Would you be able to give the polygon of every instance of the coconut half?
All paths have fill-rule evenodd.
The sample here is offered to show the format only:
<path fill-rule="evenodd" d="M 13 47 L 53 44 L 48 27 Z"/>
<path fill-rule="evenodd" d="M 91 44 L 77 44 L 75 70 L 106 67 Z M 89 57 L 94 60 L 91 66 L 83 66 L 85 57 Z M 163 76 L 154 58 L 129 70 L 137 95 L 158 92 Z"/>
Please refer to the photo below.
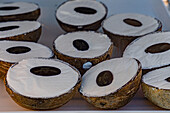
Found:
<path fill-rule="evenodd" d="M 162 108 L 166 109 L 170 109 L 170 74 L 169 76 L 170 71 L 170 67 L 166 67 L 164 68 L 158 69 L 150 72 L 144 75 L 143 74 L 142 81 L 142 90 L 144 94 L 145 97 L 154 104 Z"/>
<path fill-rule="evenodd" d="M 42 110 L 49 109 L 53 109 L 61 106 L 68 102 L 73 96 L 77 90 L 79 82 L 80 82 L 80 77 L 81 77 L 78 71 L 73 67 L 66 63 L 59 60 L 50 59 L 34 58 L 30 59 L 27 59 L 23 60 L 16 64 L 11 67 L 10 68 L 7 74 L 5 81 L 6 89 L 9 94 L 13 100 L 21 106 L 29 109 Z"/>
<path fill-rule="evenodd" d="M 37 42 L 39 40 L 41 33 L 41 24 L 39 22 L 35 21 L 14 21 L 12 22 L 4 22 L 0 23 L 0 40 L 11 40 L 24 41 L 28 41 Z"/>
<path fill-rule="evenodd" d="M 54 55 L 52 51 L 52 50 L 45 46 L 37 43 L 31 42 L 15 41 L 0 41 L 0 54 L 1 52 L 0 57 L 0 78 L 4 78 L 7 72 L 11 65 L 20 61 L 27 58 L 39 57 L 46 58 L 50 58 L 54 57 Z"/>
<path fill-rule="evenodd" d="M 170 65 L 170 61 L 169 57 L 170 53 L 170 32 L 160 32 L 156 33 L 150 34 L 135 40 L 129 45 L 128 46 L 125 50 L 123 56 L 124 57 L 136 58 L 137 59 L 141 62 L 142 66 L 142 67 L 144 74 L 152 70 L 156 69 Z"/>
<path fill-rule="evenodd" d="M 23 2 L 11 2 L 7 3 L 0 3 L 0 22 L 9 21 L 19 21 L 23 20 L 21 21 L 26 20 L 37 20 L 40 15 L 40 9 L 38 5 L 33 3 Z"/>
<path fill-rule="evenodd" d="M 81 73 L 82 74 L 90 68 L 100 62 L 107 59 L 110 59 L 112 54 L 113 46 L 112 42 L 110 40 L 107 36 L 107 35 L 101 33 L 97 33 L 92 31 L 80 31 L 78 32 L 74 32 L 65 34 L 58 37 L 54 42 L 54 53 L 56 54 L 57 58 L 67 62 L 76 67 Z"/>
<path fill-rule="evenodd" d="M 58 22 L 62 29 L 68 32 L 74 31 L 87 30 L 96 30 L 99 28 L 100 28 L 102 21 L 106 18 L 107 14 L 107 10 L 106 6 L 102 3 L 94 0 L 72 0 L 65 2 L 59 6 L 56 12 L 56 17 Z"/>
<path fill-rule="evenodd" d="M 115 58 L 117 59 L 113 59 L 101 62 L 87 71 L 82 78 L 82 81 L 81 86 L 79 91 L 85 100 L 96 107 L 103 109 L 117 109 L 127 104 L 132 98 L 136 93 L 138 89 L 140 84 L 141 76 L 142 72 L 140 63 L 137 60 L 129 58 Z"/>

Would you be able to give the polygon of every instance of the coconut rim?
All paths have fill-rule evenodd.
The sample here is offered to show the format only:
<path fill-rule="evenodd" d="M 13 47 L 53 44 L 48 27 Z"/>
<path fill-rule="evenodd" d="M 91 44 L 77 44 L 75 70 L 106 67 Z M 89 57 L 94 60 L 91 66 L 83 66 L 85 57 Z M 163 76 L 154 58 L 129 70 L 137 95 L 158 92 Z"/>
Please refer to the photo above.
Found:
<path fill-rule="evenodd" d="M 30 59 L 41 59 L 50 60 L 57 61 L 61 63 L 63 63 L 68 66 L 72 68 L 74 71 L 78 73 L 78 79 L 76 84 L 68 91 L 58 96 L 50 97 L 32 97 L 26 96 L 22 94 L 21 94 L 18 92 L 17 92 L 11 87 L 10 86 L 8 83 L 7 78 L 7 74 L 4 80 L 4 83 L 6 87 L 6 90 L 8 88 L 9 89 L 14 93 L 22 97 L 29 99 L 38 100 L 38 99 L 42 99 L 46 100 L 51 99 L 58 98 L 65 95 L 66 94 L 68 94 L 72 92 L 81 81 L 81 75 L 79 71 L 73 66 L 69 64 L 68 63 L 58 59 L 54 59 L 46 58 L 38 57 L 36 58 L 27 58 Z M 19 63 L 16 63 L 12 65 L 9 69 L 14 67 L 14 66 L 18 64 Z M 23 60 L 25 60 L 24 58 Z"/>
<path fill-rule="evenodd" d="M 102 17 L 100 18 L 102 19 L 99 19 L 92 23 L 83 25 L 74 25 L 67 23 L 62 22 L 62 20 L 59 20 L 56 14 L 58 9 L 63 5 L 68 2 L 73 1 L 77 1 L 75 0 L 69 0 L 67 1 L 66 1 L 60 4 L 55 11 L 55 15 L 56 19 L 58 22 L 59 23 L 63 24 L 67 26 L 70 26 L 75 28 L 79 28 L 79 27 L 83 29 L 86 27 L 90 26 L 100 21 L 103 21 L 107 16 L 108 13 L 108 9 L 105 4 L 100 1 L 95 1 L 101 4 L 102 6 L 103 4 L 103 8 L 104 7 L 106 12 L 104 16 Z M 103 22 L 101 22 L 101 23 L 102 23 Z"/>
<path fill-rule="evenodd" d="M 81 87 L 78 89 L 80 90 L 78 90 L 82 97 L 83 96 L 87 98 L 103 98 L 107 96 L 111 96 L 115 94 L 122 89 L 127 85 L 133 81 L 139 76 L 140 76 L 140 72 L 142 71 L 142 66 L 140 62 L 136 59 L 134 58 L 130 58 L 133 59 L 137 62 L 138 66 L 138 69 L 135 75 L 125 84 L 124 85 L 113 92 L 112 92 L 109 94 L 108 94 L 101 96 L 90 96 L 82 95 L 84 94 L 80 91 Z M 140 81 L 141 81 L 141 80 L 140 79 Z"/>
<path fill-rule="evenodd" d="M 114 45 L 110 38 L 105 34 L 95 31 L 72 31 L 74 32 L 70 32 L 62 34 L 62 35 L 66 35 L 70 33 L 80 32 L 78 33 L 85 32 L 91 32 L 103 35 L 106 35 L 110 42 L 111 43 L 107 51 L 100 55 L 95 57 L 87 58 L 75 57 L 64 54 L 56 49 L 55 42 L 59 36 L 53 41 L 53 46 L 54 54 L 56 52 L 64 56 L 76 59 L 80 59 L 87 60 L 96 59 L 100 57 L 105 56 L 107 53 L 108 55 L 109 50 L 114 48 Z M 61 36 L 61 35 L 60 34 L 60 36 Z M 110 57 L 111 57 L 111 56 L 110 55 Z"/>

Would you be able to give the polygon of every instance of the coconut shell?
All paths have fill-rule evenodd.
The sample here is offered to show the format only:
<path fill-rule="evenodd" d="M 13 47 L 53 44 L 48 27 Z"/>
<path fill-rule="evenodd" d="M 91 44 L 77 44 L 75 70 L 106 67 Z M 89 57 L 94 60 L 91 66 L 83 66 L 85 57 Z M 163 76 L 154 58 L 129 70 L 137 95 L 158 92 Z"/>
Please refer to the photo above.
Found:
<path fill-rule="evenodd" d="M 55 55 L 57 56 L 57 58 L 66 62 L 67 62 L 75 67 L 80 71 L 81 75 L 82 75 L 88 70 L 83 69 L 83 64 L 87 62 L 91 62 L 93 66 L 105 60 L 107 60 L 111 58 L 113 49 L 113 43 L 109 48 L 107 52 L 106 51 L 103 55 L 93 58 L 77 58 L 65 55 L 56 50 L 55 47 L 53 47 Z"/>
<path fill-rule="evenodd" d="M 154 104 L 162 108 L 166 109 L 170 109 L 170 90 L 166 89 L 161 89 L 148 85 L 143 82 L 142 81 L 141 87 L 142 85 L 142 90 L 145 97 Z"/>
<path fill-rule="evenodd" d="M 37 10 L 30 12 L 22 14 L 11 15 L 5 16 L 0 16 L 0 22 L 13 21 L 17 21 L 30 20 L 30 21 L 37 20 L 40 15 L 40 8 L 37 9 Z"/>
<path fill-rule="evenodd" d="M 117 54 L 117 56 L 122 56 L 125 49 L 131 42 L 137 38 L 141 37 L 143 36 L 133 36 L 135 37 L 131 36 L 123 36 L 116 34 L 114 34 L 110 32 L 103 28 L 104 33 L 108 35 L 108 36 L 116 47 L 118 47 Z M 159 31 L 163 30 L 162 29 L 162 23 L 158 20 L 157 20 L 159 24 L 158 28 L 153 32 L 152 33 Z"/>
<path fill-rule="evenodd" d="M 88 97 L 81 94 L 84 99 L 89 103 L 98 108 L 103 109 L 117 109 L 124 106 L 129 103 L 134 96 L 138 90 L 140 85 L 141 78 L 142 72 L 141 64 L 138 61 L 139 65 L 139 68 L 137 73 L 135 77 L 130 81 L 115 92 L 105 96 L 99 97 Z"/>
<path fill-rule="evenodd" d="M 57 97 L 45 98 L 33 98 L 25 96 L 22 95 L 16 92 L 9 86 L 7 80 L 6 82 L 6 78 L 5 76 L 4 82 L 6 89 L 6 90 L 12 99 L 19 105 L 23 107 L 28 109 L 39 110 L 45 110 L 54 109 L 62 106 L 68 102 L 68 101 L 72 99 L 72 98 L 75 94 L 80 86 L 81 77 L 80 79 L 79 77 L 79 80 L 75 86 L 69 91 L 68 92 Z"/>
<path fill-rule="evenodd" d="M 39 38 L 40 38 L 41 32 L 42 27 L 40 26 L 38 29 L 27 33 L 15 36 L 8 37 L 4 38 L 0 38 L 0 40 L 8 40 L 21 41 L 27 41 L 34 42 L 38 42 Z"/>
<path fill-rule="evenodd" d="M 104 4 L 100 2 L 102 4 L 103 4 L 104 8 L 105 7 L 106 11 L 106 13 L 103 18 L 91 24 L 85 25 L 81 25 L 77 26 L 75 25 L 71 25 L 64 23 L 56 17 L 56 19 L 58 23 L 63 30 L 67 32 L 82 31 L 94 31 L 98 30 L 101 26 L 101 24 L 106 17 L 108 12 L 108 10 L 106 6 L 104 5 L 106 4 Z M 58 7 L 58 8 L 64 4 L 65 2 Z"/>

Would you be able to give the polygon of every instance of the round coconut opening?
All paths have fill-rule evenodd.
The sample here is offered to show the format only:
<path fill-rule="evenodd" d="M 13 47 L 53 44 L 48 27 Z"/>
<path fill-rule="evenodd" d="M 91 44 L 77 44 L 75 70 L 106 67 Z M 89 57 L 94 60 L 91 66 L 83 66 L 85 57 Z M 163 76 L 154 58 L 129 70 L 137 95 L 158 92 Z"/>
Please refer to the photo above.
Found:
<path fill-rule="evenodd" d="M 96 80 L 97 85 L 101 87 L 107 86 L 111 84 L 113 80 L 113 76 L 112 72 L 108 71 L 103 71 L 99 73 Z"/>
<path fill-rule="evenodd" d="M 94 14 L 98 13 L 97 12 L 95 9 L 86 7 L 77 7 L 74 9 L 77 13 L 86 14 L 90 14 L 88 15 Z"/>
<path fill-rule="evenodd" d="M 167 82 L 170 82 L 170 77 L 169 77 L 165 79 Z"/>
<path fill-rule="evenodd" d="M 15 6 L 8 6 L 6 7 L 0 7 L 0 11 L 9 11 L 19 9 L 19 7 Z"/>
<path fill-rule="evenodd" d="M 89 49 L 89 46 L 87 42 L 81 39 L 77 39 L 73 41 L 73 45 L 77 50 L 81 51 L 85 51 Z"/>
<path fill-rule="evenodd" d="M 48 66 L 37 66 L 39 67 L 34 67 L 30 69 L 30 72 L 38 76 L 45 76 L 43 77 L 54 76 L 58 75 L 62 72 L 61 71 L 59 68 Z"/>
<path fill-rule="evenodd" d="M 150 47 L 146 48 L 145 52 L 148 53 L 154 54 L 155 53 L 161 53 L 169 50 L 170 48 L 170 44 L 168 43 L 158 43 L 160 44 L 151 45 Z"/>
<path fill-rule="evenodd" d="M 128 18 L 123 20 L 126 24 L 137 27 L 141 27 L 142 25 L 142 23 L 140 21 L 133 19 Z"/>
<path fill-rule="evenodd" d="M 14 46 L 16 47 L 11 47 L 5 50 L 9 53 L 14 54 L 19 54 L 26 53 L 32 50 L 28 47 L 22 46 Z"/>
<path fill-rule="evenodd" d="M 7 26 L 5 27 L 0 27 L 0 31 L 6 31 L 16 29 L 20 27 L 18 26 Z"/>

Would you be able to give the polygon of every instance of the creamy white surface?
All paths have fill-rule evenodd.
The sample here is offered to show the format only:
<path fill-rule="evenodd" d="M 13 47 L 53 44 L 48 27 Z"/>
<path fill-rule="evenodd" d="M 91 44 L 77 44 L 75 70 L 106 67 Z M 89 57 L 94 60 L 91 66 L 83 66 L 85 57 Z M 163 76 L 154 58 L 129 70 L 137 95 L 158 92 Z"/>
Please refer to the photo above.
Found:
<path fill-rule="evenodd" d="M 13 67 L 10 68 L 7 74 L 7 80 L 9 87 L 13 89 L 16 92 L 22 95 L 35 98 L 47 98 L 59 96 L 66 93 L 72 89 L 76 84 L 78 82 L 79 74 L 69 66 L 63 63 L 56 60 L 38 59 L 26 59 L 28 60 L 23 60 Z M 61 71 L 62 72 L 58 75 L 45 77 L 32 74 L 30 71 L 31 68 L 37 67 L 38 66 L 49 66 L 59 68 Z"/>
<path fill-rule="evenodd" d="M 0 28 L 4 27 L 13 26 L 18 26 L 20 27 L 15 29 L 4 31 L 0 31 L 0 38 L 4 38 L 8 37 L 15 36 L 28 33 L 38 29 L 39 27 L 40 29 L 41 24 L 39 22 L 35 21 L 17 21 L 13 22 L 6 22 L 0 23 Z"/>
<path fill-rule="evenodd" d="M 89 58 L 92 58 L 100 56 L 107 52 L 112 43 L 108 37 L 107 36 L 107 35 L 99 33 L 82 31 L 83 32 L 77 32 L 69 33 L 64 35 L 60 35 L 54 42 L 55 48 L 57 50 L 61 53 L 72 57 Z M 80 51 L 76 49 L 73 45 L 73 41 L 77 39 L 81 39 L 87 42 L 89 46 L 89 49 L 85 51 Z"/>
<path fill-rule="evenodd" d="M 114 15 L 106 19 L 103 23 L 103 28 L 110 32 L 114 34 L 126 36 L 140 36 L 156 31 L 159 25 L 156 19 L 155 19 L 151 17 L 139 14 L 131 13 L 123 13 L 125 14 L 120 14 Z M 142 26 L 138 27 L 133 26 L 126 24 L 123 20 L 126 19 L 133 19 L 137 20 L 142 23 Z"/>
<path fill-rule="evenodd" d="M 153 53 L 155 54 L 150 53 L 146 53 L 145 50 L 149 47 L 156 44 L 163 43 L 170 43 L 170 32 L 159 32 L 161 33 L 156 33 L 148 35 L 145 36 L 135 40 L 126 48 L 124 52 L 123 57 L 129 57 L 138 59 L 141 62 L 143 70 L 144 69 L 149 69 L 157 67 L 165 66 L 170 64 L 170 60 L 169 58 L 170 54 L 170 50 L 164 52 L 158 53 Z"/>
<path fill-rule="evenodd" d="M 143 79 L 143 82 L 154 87 L 161 89 L 170 89 L 170 82 L 168 82 L 164 79 L 168 79 L 166 78 L 170 77 L 170 67 L 166 67 L 164 68 L 158 69 L 150 72 L 144 75 L 143 76 L 142 81 Z"/>
<path fill-rule="evenodd" d="M 32 42 L 16 41 L 0 41 L 0 60 L 7 62 L 14 63 L 15 63 L 24 59 L 29 58 L 37 57 L 50 58 L 53 56 L 53 52 L 47 47 L 43 45 L 36 43 Z M 31 49 L 32 50 L 26 53 L 18 54 L 12 54 L 6 51 L 9 48 L 15 47 L 17 46 L 22 46 L 27 47 Z"/>
<path fill-rule="evenodd" d="M 97 21 L 98 21 L 104 17 L 106 13 L 106 9 L 101 3 L 94 0 L 73 0 L 69 1 L 63 4 L 63 5 L 59 7 L 56 13 L 56 17 L 61 21 L 64 23 L 71 25 L 77 25 L 81 26 L 82 25 L 86 25 L 91 24 Z M 94 9 L 98 12 L 97 13 L 89 15 L 87 14 L 78 13 L 75 11 L 73 10 L 77 7 L 85 7 Z"/>
<path fill-rule="evenodd" d="M 5 10 L 7 11 L 3 10 L 4 11 L 0 10 L 0 16 L 7 16 L 19 14 L 22 14 L 34 11 L 38 9 L 39 8 L 38 5 L 34 4 L 35 3 L 21 2 L 14 2 L 12 3 L 0 3 L 0 8 L 3 7 L 11 7 L 9 6 L 18 7 L 20 8 L 13 10 Z"/>
<path fill-rule="evenodd" d="M 82 79 L 82 83 L 80 88 L 80 92 L 84 95 L 90 97 L 96 97 L 105 96 L 111 93 L 113 93 L 119 89 L 132 79 L 137 73 L 138 69 L 138 64 L 136 60 L 127 58 L 115 58 L 117 59 L 113 59 L 105 61 L 101 63 L 100 63 L 93 67 L 84 74 Z M 113 80 L 111 84 L 107 86 L 103 87 L 99 87 L 96 82 L 96 79 L 99 73 L 103 72 L 101 71 L 105 71 L 108 70 L 112 72 L 113 76 Z"/>

